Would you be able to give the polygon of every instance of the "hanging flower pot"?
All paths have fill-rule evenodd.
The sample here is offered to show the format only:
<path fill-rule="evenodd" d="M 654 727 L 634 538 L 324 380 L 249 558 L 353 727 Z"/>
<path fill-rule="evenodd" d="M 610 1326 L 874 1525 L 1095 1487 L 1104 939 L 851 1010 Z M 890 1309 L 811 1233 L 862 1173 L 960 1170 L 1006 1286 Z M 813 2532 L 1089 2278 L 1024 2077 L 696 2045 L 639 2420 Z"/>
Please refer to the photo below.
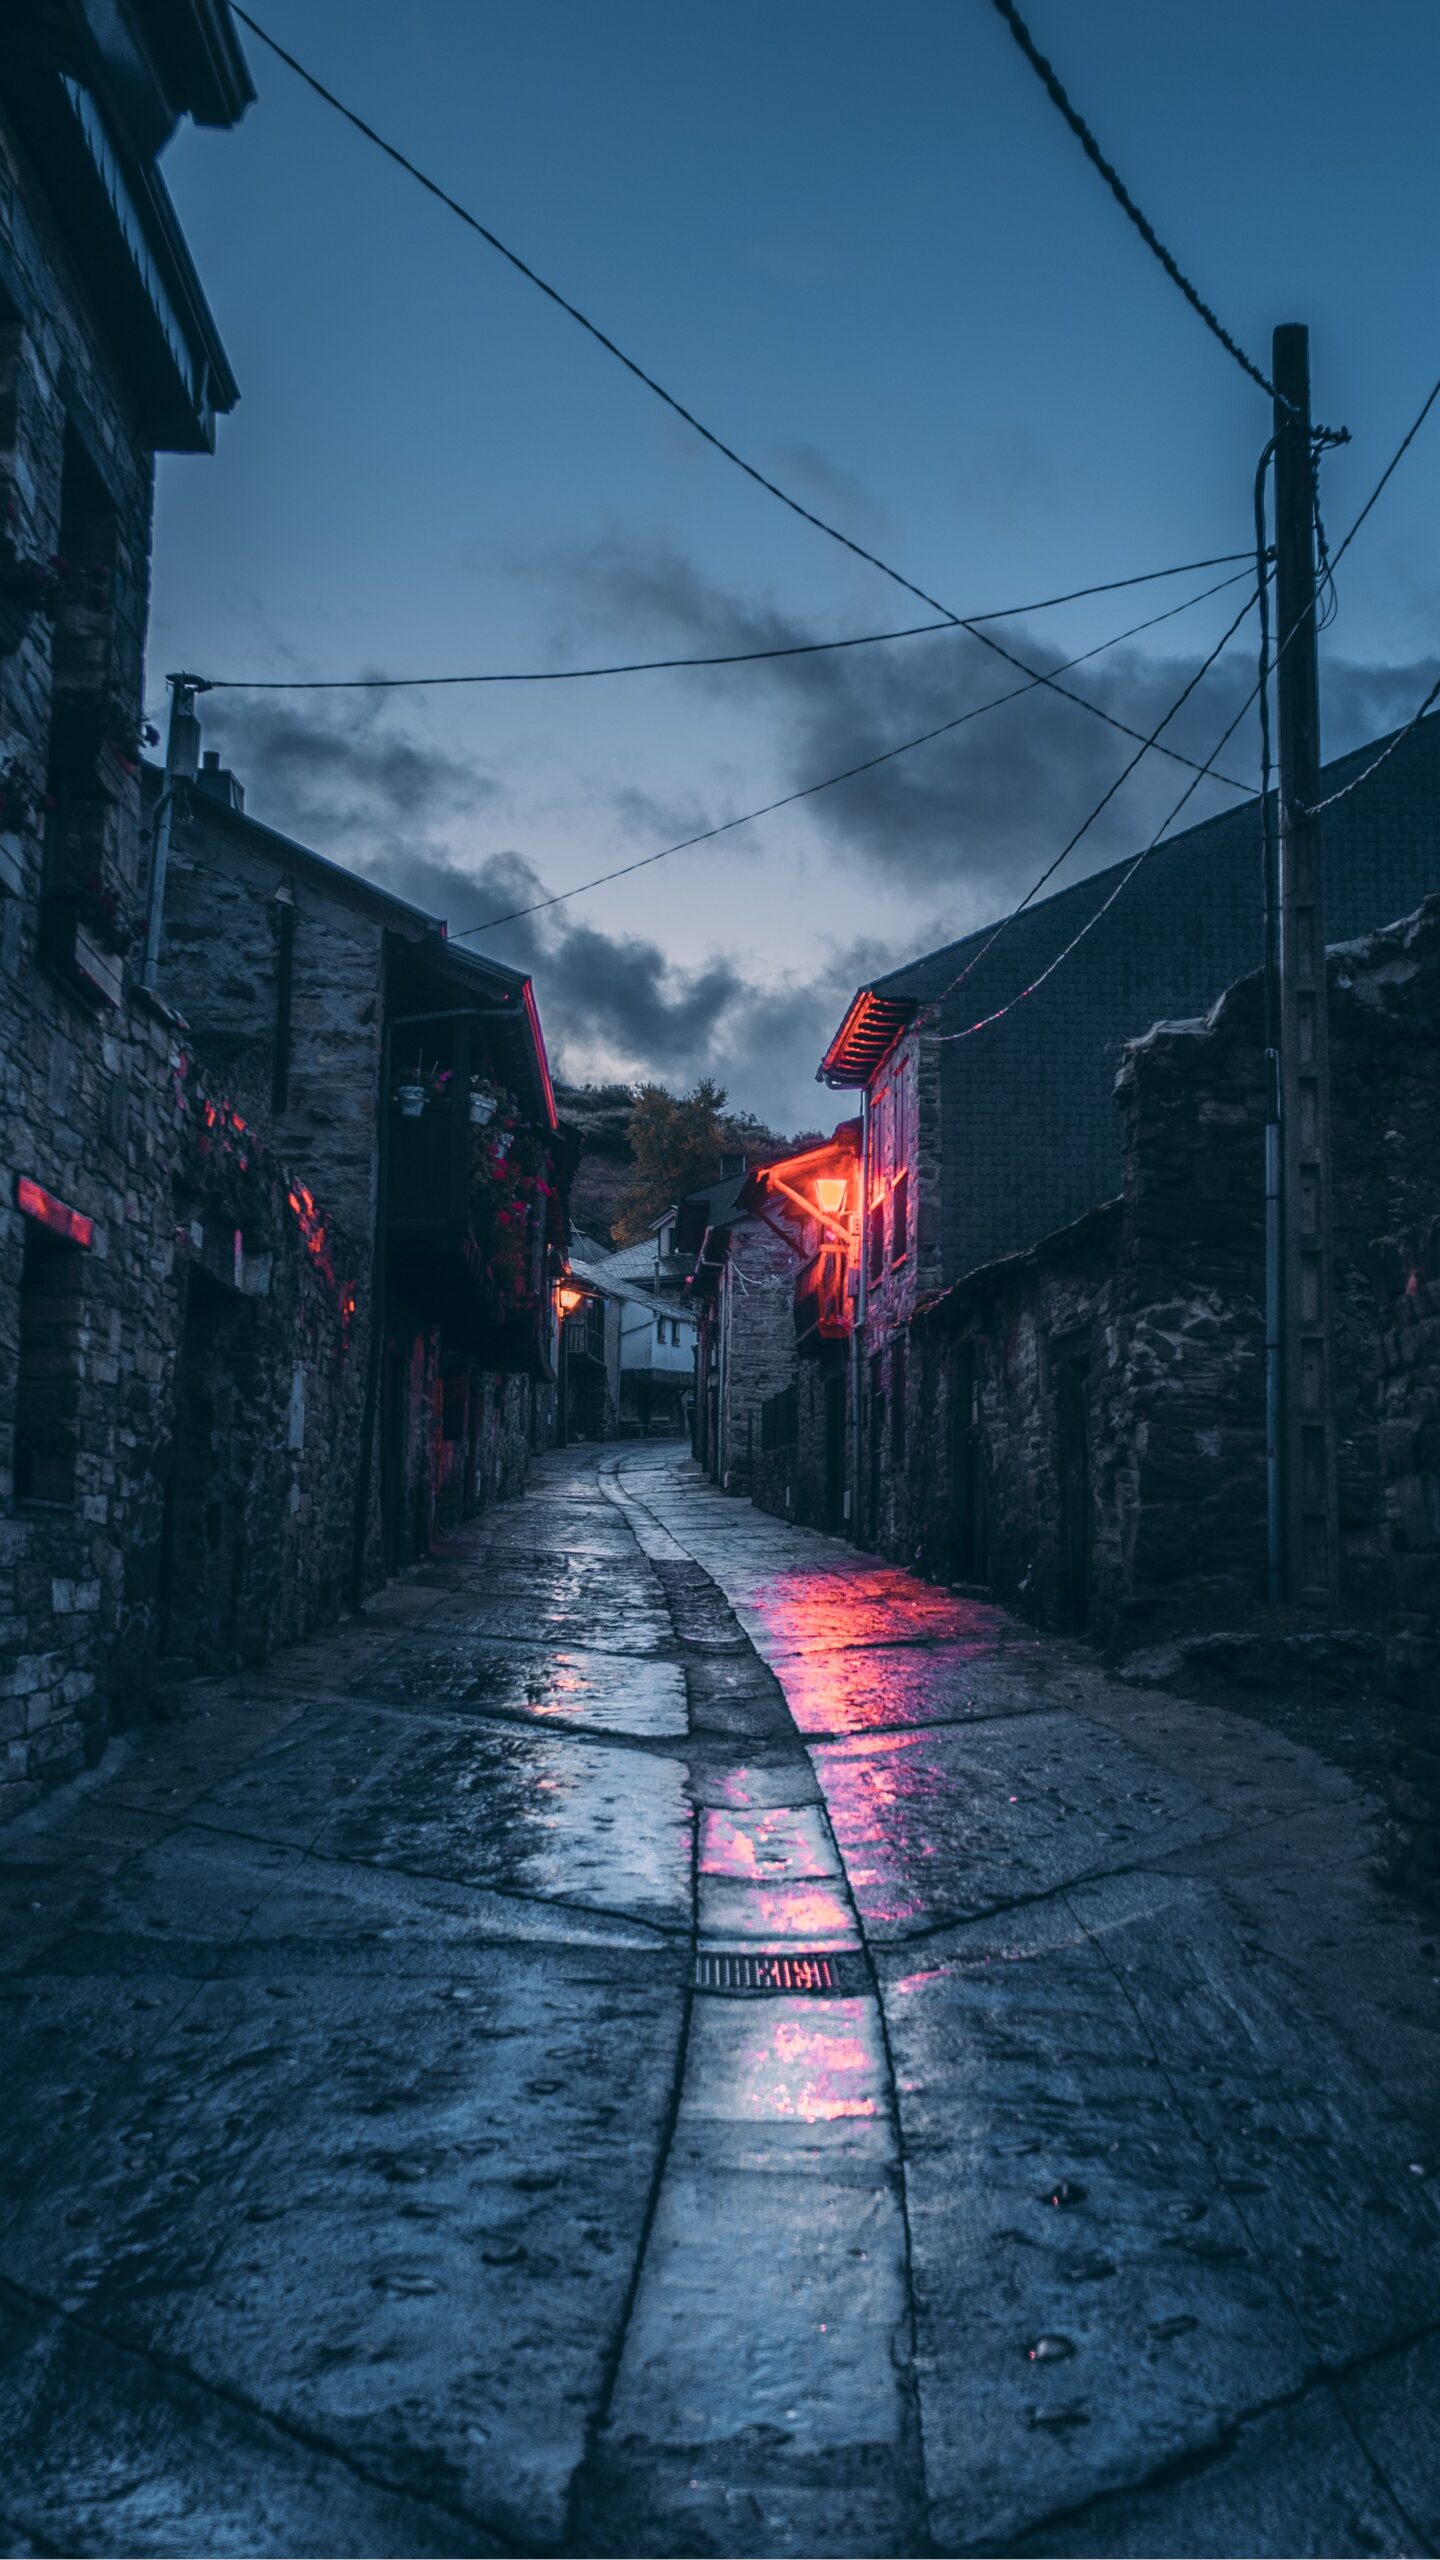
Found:
<path fill-rule="evenodd" d="M 419 1118 L 425 1109 L 426 1089 L 422 1083 L 403 1083 L 396 1088 L 396 1099 L 402 1116 L 411 1119 Z"/>
<path fill-rule="evenodd" d="M 485 1127 L 493 1118 L 497 1108 L 496 1096 L 481 1090 L 472 1090 L 469 1095 L 469 1118 L 472 1126 Z"/>
<path fill-rule="evenodd" d="M 493 1151 L 497 1157 L 502 1158 L 508 1154 L 512 1143 L 513 1133 L 507 1130 L 497 1133 L 492 1141 Z"/>

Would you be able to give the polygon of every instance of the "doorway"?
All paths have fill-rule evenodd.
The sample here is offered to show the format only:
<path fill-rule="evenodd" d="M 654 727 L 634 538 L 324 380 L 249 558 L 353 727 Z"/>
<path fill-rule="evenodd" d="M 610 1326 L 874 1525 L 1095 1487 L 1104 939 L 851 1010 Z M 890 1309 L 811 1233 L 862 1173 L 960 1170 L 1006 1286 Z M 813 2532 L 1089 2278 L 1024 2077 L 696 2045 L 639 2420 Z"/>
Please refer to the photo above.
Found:
<path fill-rule="evenodd" d="M 159 1584 L 159 1654 L 204 1670 L 224 1669 L 247 1651 L 242 1640 L 248 1516 L 256 1449 L 250 1390 L 255 1380 L 254 1308 L 197 1266 L 189 1274 L 177 1361 L 174 1431 L 165 1496 Z"/>
<path fill-rule="evenodd" d="M 877 1550 L 880 1546 L 885 1482 L 887 1404 L 884 1386 L 884 1355 L 878 1352 L 871 1355 L 869 1367 L 868 1422 L 868 1500 L 864 1543 Z"/>
<path fill-rule="evenodd" d="M 958 1346 L 951 1356 L 949 1384 L 950 1496 L 950 1579 L 962 1583 L 986 1583 L 989 1578 L 987 1485 L 978 1364 L 973 1341 Z"/>
<path fill-rule="evenodd" d="M 823 1498 L 823 1527 L 832 1535 L 843 1531 L 847 1430 L 847 1383 L 844 1368 L 837 1368 L 825 1377 L 823 1387 L 824 1475 Z"/>
<path fill-rule="evenodd" d="M 1089 1354 L 1073 1351 L 1054 1360 L 1059 1527 L 1059 1596 L 1061 1624 L 1074 1631 L 1084 1630 L 1090 1615 L 1091 1553 L 1091 1503 L 1089 1429 Z"/>

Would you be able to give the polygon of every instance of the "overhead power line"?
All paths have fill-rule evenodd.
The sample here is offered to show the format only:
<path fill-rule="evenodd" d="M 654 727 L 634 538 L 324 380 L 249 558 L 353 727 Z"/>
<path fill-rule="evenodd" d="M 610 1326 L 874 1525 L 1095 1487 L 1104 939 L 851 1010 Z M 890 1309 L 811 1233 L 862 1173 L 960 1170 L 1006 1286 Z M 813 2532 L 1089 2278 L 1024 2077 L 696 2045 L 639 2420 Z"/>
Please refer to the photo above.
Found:
<path fill-rule="evenodd" d="M 938 996 L 928 1001 L 925 1014 L 931 1017 L 991 952 L 1089 832 L 1152 747 L 1206 677 L 1257 602 L 1268 580 L 1268 571 L 1263 571 L 1255 592 L 1247 598 L 1219 641 L 1181 690 L 1148 737 L 1135 752 L 1057 854 L 1040 873 L 1013 910 L 997 926 Z M 1186 797 L 1197 788 L 1203 774 L 1198 774 Z M 965 1033 L 941 1035 L 947 1038 L 969 1036 Z"/>
<path fill-rule="evenodd" d="M 1413 716 L 1386 744 L 1367 766 L 1348 783 L 1304 811 L 1305 816 L 1313 818 L 1346 799 L 1375 773 L 1422 723 L 1440 696 L 1440 679 L 1437 679 Z"/>
<path fill-rule="evenodd" d="M 1040 50 L 1013 0 L 992 0 L 1015 41 L 1089 159 L 1144 242 L 1174 284 L 1211 333 L 1242 370 L 1272 400 L 1279 397 L 1272 382 L 1225 327 L 1158 236 L 1064 88 L 1052 64 Z M 1345 431 L 1318 430 L 1328 438 L 1345 435 Z"/>
<path fill-rule="evenodd" d="M 325 103 L 434 197 L 587 334 L 707 444 L 784 507 L 947 620 L 969 631 L 978 641 L 1035 682 L 1049 686 L 1098 719 L 1132 737 L 1136 735 L 1099 706 L 1072 692 L 995 640 L 976 619 L 958 615 L 941 600 L 789 493 L 702 421 L 600 327 L 486 225 L 384 137 L 273 37 L 237 0 L 232 0 L 234 14 Z"/>
<path fill-rule="evenodd" d="M 1136 874 L 1158 849 L 1211 766 L 1230 739 L 1254 698 L 1253 693 L 1231 720 L 1207 763 L 1188 785 L 1147 844 L 1129 863 L 1109 895 L 1038 975 L 1001 1006 L 961 1030 L 936 1036 L 946 1044 L 969 1038 L 1000 1021 L 1053 977 L 1129 886 Z M 1244 610 L 1248 611 L 1255 600 L 1252 596 Z"/>
<path fill-rule="evenodd" d="M 559 892 L 452 932 L 450 939 L 460 939 L 493 930 L 551 908 L 690 849 L 873 770 L 1032 691 L 1044 679 L 1036 678 L 855 764 L 680 841 Z M 1067 669 L 1112 649 L 1237 583 L 1239 578 L 1249 574 L 1248 568 L 1180 604 L 1131 627 L 1065 663 Z M 1231 788 L 1246 793 L 1248 786 L 1217 775 Z"/>
<path fill-rule="evenodd" d="M 289 691 L 409 689 L 492 684 L 531 684 L 575 681 L 655 671 L 728 666 L 846 650 L 943 631 L 965 630 L 969 627 L 947 614 L 942 620 L 888 631 L 740 651 L 678 656 L 563 669 L 462 673 L 397 677 L 377 676 L 337 679 L 189 678 L 199 693 L 220 690 Z M 1249 558 L 1238 552 L 1094 584 L 1067 593 L 970 617 L 972 622 L 989 622 L 1039 613 L 1077 601 Z"/>
<path fill-rule="evenodd" d="M 1125 869 L 1110 895 L 1038 976 L 1001 1007 L 961 1030 L 938 1036 L 948 1041 L 969 1038 L 1001 1019 L 1052 977 L 1126 890 L 1142 866 L 1153 856 L 1204 777 L 1213 767 L 1243 718 L 1263 693 L 1271 672 L 1290 645 L 1307 617 L 1317 612 L 1318 591 L 1272 655 L 1262 653 L 1262 672 L 1202 767 L 1146 846 Z M 1330 561 L 1332 570 L 1349 549 L 1440 395 L 1438 378 Z M 1440 692 L 1439 680 L 1414 717 L 1353 783 L 1318 806 L 1322 809 L 1343 798 L 1373 772 L 1417 725 Z M 1257 578 L 1257 597 L 1263 602 L 1265 581 Z M 947 994 L 969 973 L 962 970 Z M 1259 536 L 1259 550 L 1264 551 L 1263 528 Z"/>

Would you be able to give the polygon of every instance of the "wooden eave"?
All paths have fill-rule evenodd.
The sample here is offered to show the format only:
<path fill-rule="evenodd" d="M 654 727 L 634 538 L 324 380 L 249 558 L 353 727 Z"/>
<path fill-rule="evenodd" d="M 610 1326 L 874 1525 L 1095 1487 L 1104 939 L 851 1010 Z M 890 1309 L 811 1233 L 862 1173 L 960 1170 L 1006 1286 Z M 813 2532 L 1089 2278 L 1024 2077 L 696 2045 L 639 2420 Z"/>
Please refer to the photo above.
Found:
<path fill-rule="evenodd" d="M 872 988 L 862 988 L 856 993 L 818 1068 L 818 1079 L 835 1089 L 866 1087 L 920 1008 L 915 1000 L 878 995 Z"/>

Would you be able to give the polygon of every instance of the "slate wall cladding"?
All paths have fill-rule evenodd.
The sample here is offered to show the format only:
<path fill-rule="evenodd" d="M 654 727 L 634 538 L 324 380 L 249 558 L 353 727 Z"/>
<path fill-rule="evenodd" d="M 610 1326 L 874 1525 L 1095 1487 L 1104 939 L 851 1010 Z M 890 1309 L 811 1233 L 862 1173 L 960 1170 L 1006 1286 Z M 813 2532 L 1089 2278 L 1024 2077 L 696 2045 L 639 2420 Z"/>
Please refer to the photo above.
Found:
<path fill-rule="evenodd" d="M 1069 1223 L 1121 1187 L 1120 1132 L 1110 1095 L 1126 1039 L 1150 1021 L 1194 1015 L 1261 960 L 1259 819 L 1252 804 L 1173 837 L 1144 865 L 1115 907 L 1044 986 L 978 1035 L 932 1051 L 941 1087 L 944 1151 L 939 1273 L 924 1286 L 942 1285 Z M 1327 933 L 1332 943 L 1377 929 L 1440 889 L 1440 718 L 1431 718 L 1406 740 L 1363 787 L 1326 814 L 1325 833 Z M 873 982 L 882 995 L 935 1001 L 966 963 L 974 964 L 963 985 L 940 1003 L 940 1027 L 951 1033 L 1010 1002 L 1094 914 L 1119 878 L 1114 866 L 1034 904 L 980 960 L 980 932 Z M 1370 761 L 1373 745 L 1326 766 L 1326 792 L 1340 789 Z M 923 1235 L 929 1182 L 919 1182 Z"/>

